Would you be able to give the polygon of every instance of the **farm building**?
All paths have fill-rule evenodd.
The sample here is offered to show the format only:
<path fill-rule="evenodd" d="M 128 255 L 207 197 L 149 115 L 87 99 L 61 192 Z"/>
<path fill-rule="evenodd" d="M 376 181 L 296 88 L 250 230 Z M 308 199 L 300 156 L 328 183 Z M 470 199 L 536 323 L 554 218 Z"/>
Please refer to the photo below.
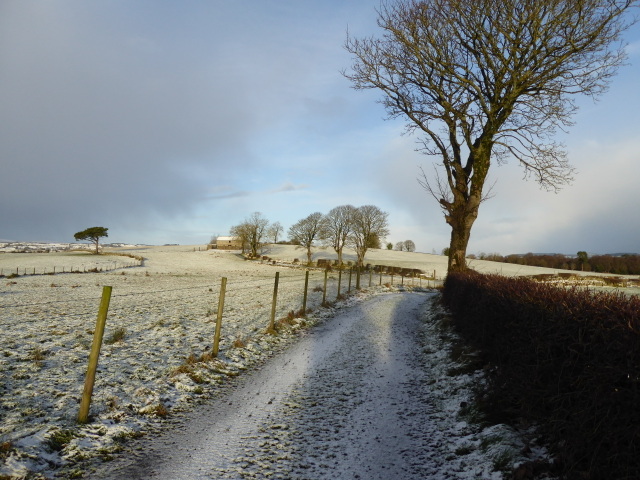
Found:
<path fill-rule="evenodd" d="M 218 236 L 216 242 L 216 248 L 223 250 L 242 250 L 242 245 L 240 240 L 238 237 L 226 236 Z"/>

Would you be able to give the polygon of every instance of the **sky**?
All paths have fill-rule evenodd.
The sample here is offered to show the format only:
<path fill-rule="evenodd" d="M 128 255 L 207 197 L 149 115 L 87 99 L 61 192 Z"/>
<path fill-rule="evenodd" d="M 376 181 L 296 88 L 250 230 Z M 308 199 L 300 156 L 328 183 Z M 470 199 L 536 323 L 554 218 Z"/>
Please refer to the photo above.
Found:
<path fill-rule="evenodd" d="M 326 213 L 334 206 L 374 204 L 389 214 L 390 243 L 413 239 L 419 252 L 439 253 L 449 244 L 450 230 L 437 203 L 419 186 L 420 168 L 431 175 L 432 160 L 416 151 L 418 137 L 404 134 L 404 120 L 387 120 L 379 91 L 356 91 L 342 74 L 353 62 L 344 47 L 347 31 L 356 38 L 381 33 L 376 24 L 378 0 L 108 0 L 0 0 L 0 241 L 74 242 L 73 234 L 95 225 L 109 228 L 108 242 L 156 244 L 206 244 L 213 235 L 225 235 L 255 211 L 287 228 L 315 211 Z M 637 24 L 625 34 L 630 57 L 598 102 L 582 98 L 574 126 L 557 138 L 566 144 L 570 160 L 578 172 L 572 185 L 555 194 L 540 189 L 536 182 L 523 180 L 523 170 L 514 162 L 491 168 L 488 185 L 493 184 L 492 198 L 483 203 L 471 235 L 468 253 L 595 253 L 640 252 L 640 129 L 640 28 Z"/>

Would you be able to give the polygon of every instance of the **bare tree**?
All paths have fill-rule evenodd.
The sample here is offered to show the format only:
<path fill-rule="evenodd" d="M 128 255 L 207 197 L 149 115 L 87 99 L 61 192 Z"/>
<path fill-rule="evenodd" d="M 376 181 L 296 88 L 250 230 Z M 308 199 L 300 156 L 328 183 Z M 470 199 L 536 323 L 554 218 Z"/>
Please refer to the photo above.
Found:
<path fill-rule="evenodd" d="M 404 242 L 397 242 L 395 245 L 395 246 L 394 250 L 399 251 L 403 251 L 404 249 Z"/>
<path fill-rule="evenodd" d="M 531 175 L 545 188 L 555 191 L 572 180 L 573 171 L 563 147 L 553 139 L 556 131 L 572 125 L 571 118 L 577 108 L 574 100 L 576 93 L 595 97 L 604 92 L 609 81 L 626 57 L 620 34 L 636 21 L 626 13 L 638 0 L 399 0 L 391 4 L 383 2 L 379 12 L 378 24 L 383 30 L 382 38 L 347 39 L 345 47 L 354 57 L 352 71 L 345 74 L 357 89 L 380 89 L 383 93 L 382 102 L 391 118 L 404 117 L 407 121 L 407 131 L 421 133 L 421 152 L 438 158 L 435 180 L 430 182 L 423 171 L 420 184 L 438 201 L 451 228 L 449 271 L 466 269 L 466 252 L 472 227 L 477 217 L 480 204 L 488 195 L 483 191 L 490 165 L 514 158 L 523 166 L 526 177 Z"/>
<path fill-rule="evenodd" d="M 315 240 L 317 240 L 320 235 L 320 233 L 324 216 L 321 212 L 316 212 L 301 220 L 300 220 L 290 227 L 289 232 L 289 239 L 307 250 L 307 263 L 310 264 L 312 255 L 312 249 Z"/>
<path fill-rule="evenodd" d="M 256 257 L 258 255 L 258 251 L 262 248 L 268 227 L 269 227 L 269 221 L 259 212 L 255 212 L 242 223 L 231 228 L 230 232 L 232 236 L 238 237 L 242 242 L 243 247 L 241 248 L 244 254 L 246 250 L 249 250 L 252 257 Z"/>
<path fill-rule="evenodd" d="M 280 222 L 277 221 L 272 224 L 271 225 L 268 230 L 268 234 L 269 238 L 273 238 L 273 243 L 277 243 L 279 237 L 283 232 L 284 230 Z"/>
<path fill-rule="evenodd" d="M 249 241 L 250 229 L 247 223 L 243 222 L 241 224 L 231 227 L 230 231 L 230 235 L 239 239 L 242 247 L 242 253 L 244 254 L 249 248 Z"/>
<path fill-rule="evenodd" d="M 406 240 L 403 242 L 405 251 L 410 252 L 415 252 L 415 247 L 416 249 L 415 243 L 411 240 Z"/>
<path fill-rule="evenodd" d="M 343 251 L 352 228 L 353 216 L 356 208 L 351 205 L 341 205 L 330 210 L 323 220 L 321 235 L 322 240 L 325 244 L 329 245 L 336 251 L 337 255 L 338 264 L 342 266 L 342 259 Z"/>
<path fill-rule="evenodd" d="M 375 245 L 379 248 L 381 240 L 389 234 L 388 223 L 388 213 L 381 211 L 378 207 L 371 205 L 365 205 L 356 209 L 352 218 L 352 225 L 351 232 L 348 238 L 348 242 L 356 250 L 357 258 L 357 263 L 359 267 L 363 266 L 366 253 L 368 249 Z"/>

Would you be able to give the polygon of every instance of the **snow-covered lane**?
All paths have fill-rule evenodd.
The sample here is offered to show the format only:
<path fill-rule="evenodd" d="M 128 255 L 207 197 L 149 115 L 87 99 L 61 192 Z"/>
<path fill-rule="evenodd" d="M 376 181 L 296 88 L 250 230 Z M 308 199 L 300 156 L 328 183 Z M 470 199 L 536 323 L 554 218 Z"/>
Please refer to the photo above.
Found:
<path fill-rule="evenodd" d="M 425 448 L 413 425 L 424 423 L 426 386 L 416 365 L 420 348 L 417 326 L 430 296 L 423 294 L 380 295 L 346 310 L 317 328 L 255 372 L 244 376 L 228 394 L 193 412 L 189 420 L 154 440 L 144 440 L 136 455 L 112 462 L 93 474 L 97 478 L 172 478 L 176 479 L 261 477 L 271 475 L 293 478 L 344 478 L 347 472 L 354 478 L 384 478 L 421 478 L 417 464 Z"/>

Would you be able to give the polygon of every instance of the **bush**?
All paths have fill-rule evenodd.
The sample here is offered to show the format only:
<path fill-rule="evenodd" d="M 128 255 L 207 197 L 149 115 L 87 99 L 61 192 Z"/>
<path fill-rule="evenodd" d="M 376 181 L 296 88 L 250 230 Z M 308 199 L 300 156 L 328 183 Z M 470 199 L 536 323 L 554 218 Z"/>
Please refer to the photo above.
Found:
<path fill-rule="evenodd" d="M 567 289 L 526 279 L 472 273 L 449 274 L 444 284 L 443 301 L 453 314 L 455 323 L 461 334 L 482 351 L 484 360 L 490 365 L 488 401 L 493 410 L 501 410 L 516 418 L 524 418 L 538 425 L 547 436 L 567 478 L 616 479 L 636 478 L 640 468 L 640 300 L 617 293 L 597 293 L 575 288 Z"/>

